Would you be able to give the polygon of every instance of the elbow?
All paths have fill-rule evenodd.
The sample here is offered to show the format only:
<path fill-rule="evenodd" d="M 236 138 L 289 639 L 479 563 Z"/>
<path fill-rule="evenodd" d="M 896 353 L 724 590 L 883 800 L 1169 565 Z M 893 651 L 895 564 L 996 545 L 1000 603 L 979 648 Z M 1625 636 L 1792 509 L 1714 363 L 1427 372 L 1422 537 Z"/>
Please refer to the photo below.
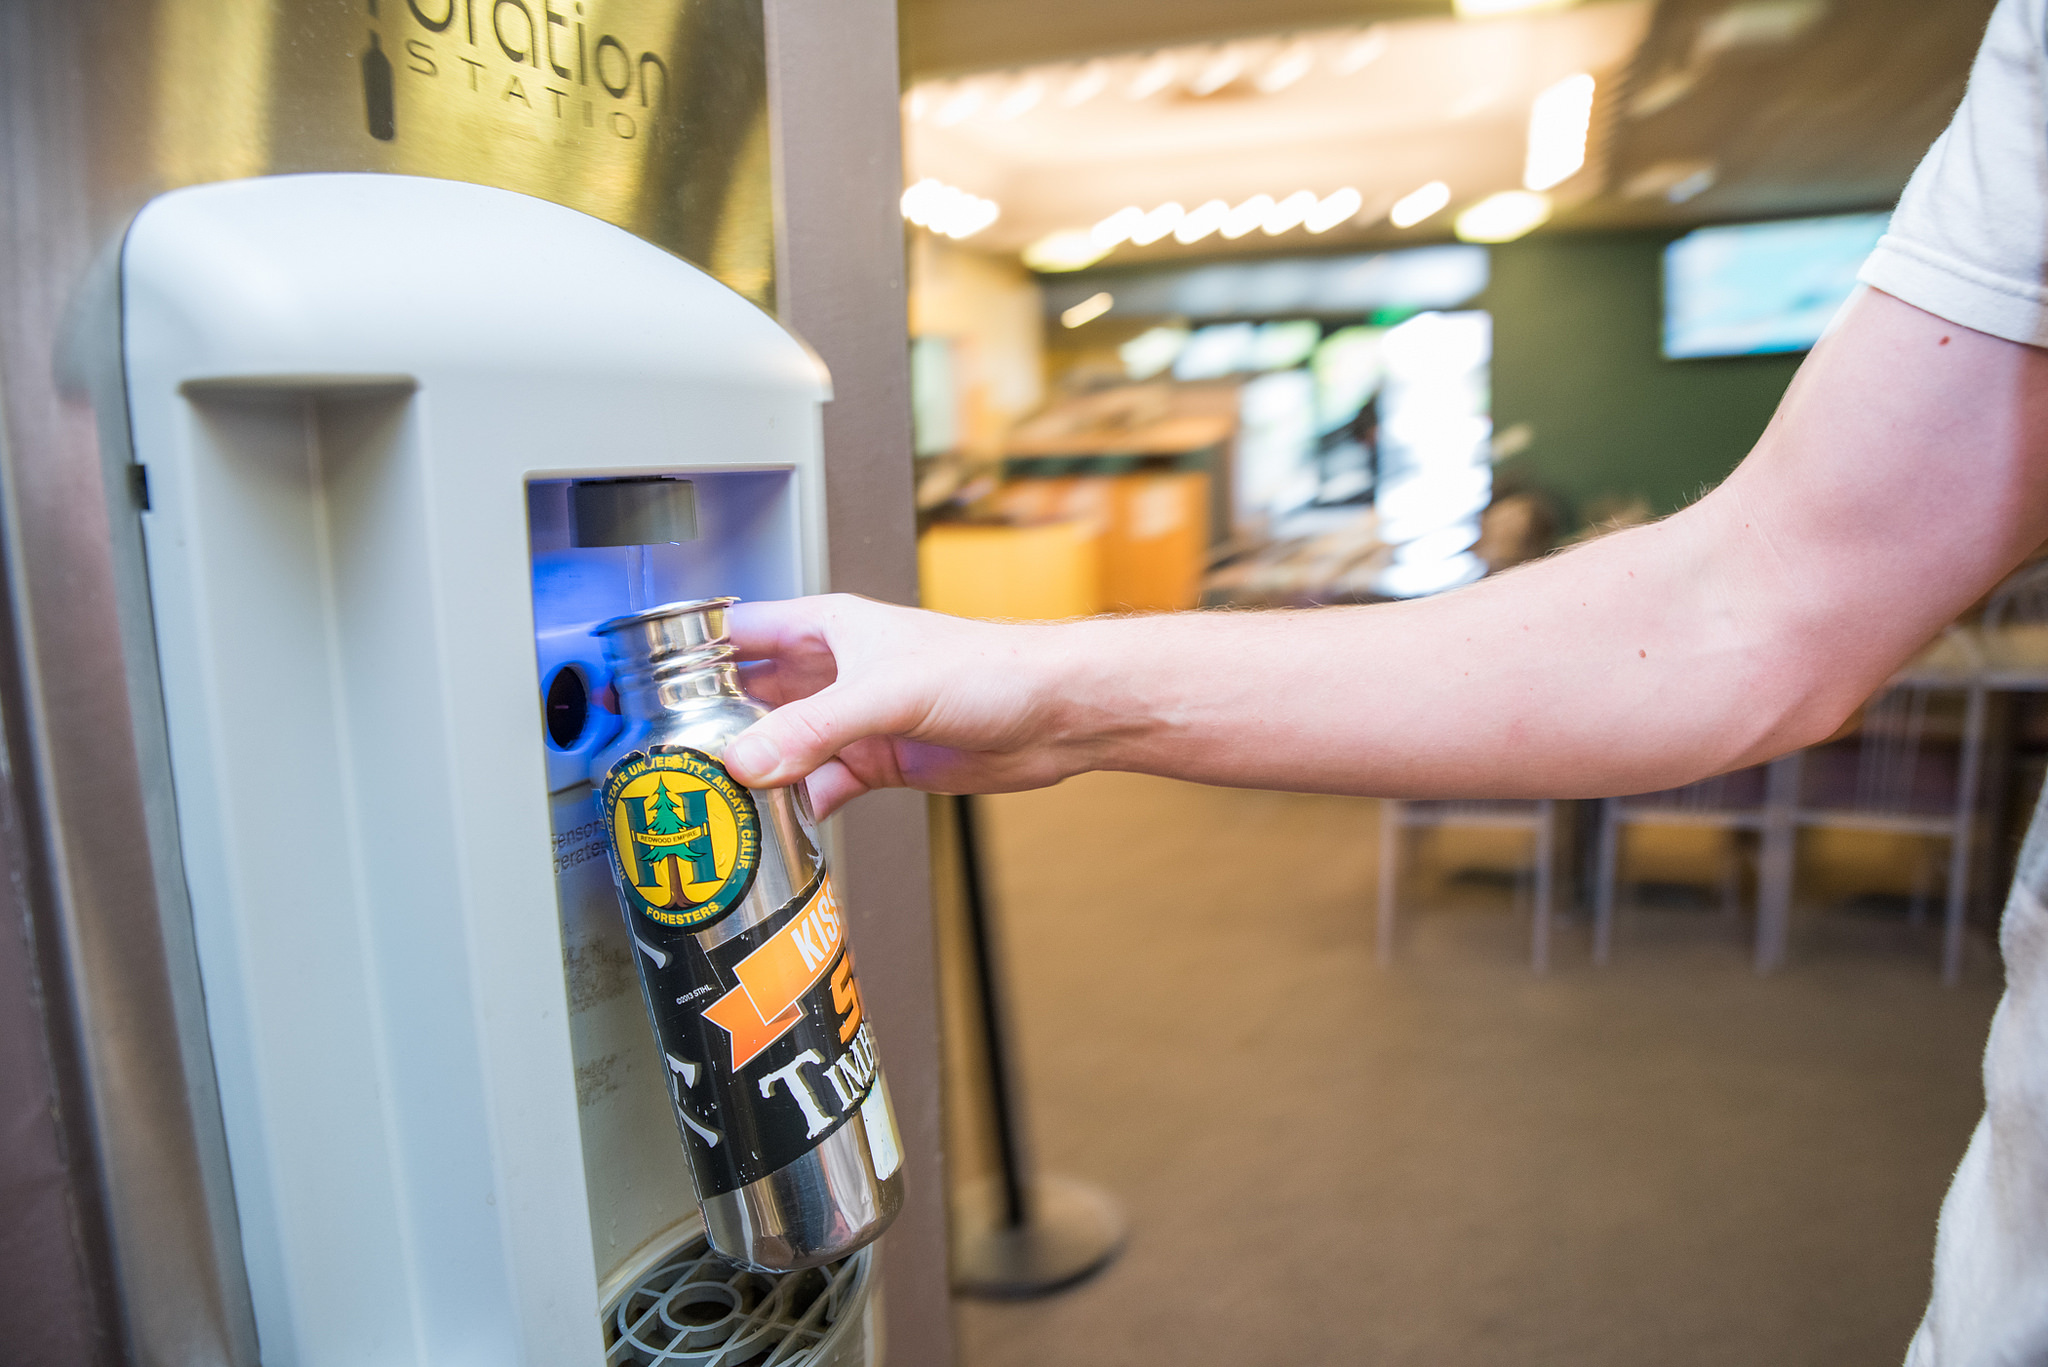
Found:
<path fill-rule="evenodd" d="M 1759 764 L 1826 741 L 1838 735 L 1888 679 L 1896 666 L 1887 662 L 1859 658 L 1853 649 L 1834 650 L 1810 632 L 1793 639 L 1780 639 L 1758 647 L 1758 663 L 1736 705 L 1746 719 L 1731 730 L 1740 748 L 1728 758 L 1723 770 Z"/>
<path fill-rule="evenodd" d="M 1837 735 L 1855 716 L 1869 695 L 1869 691 L 1858 691 L 1852 696 L 1838 685 L 1817 687 L 1785 709 L 1775 725 L 1756 748 L 1759 752 L 1749 763 L 1761 762 L 1824 742 Z"/>

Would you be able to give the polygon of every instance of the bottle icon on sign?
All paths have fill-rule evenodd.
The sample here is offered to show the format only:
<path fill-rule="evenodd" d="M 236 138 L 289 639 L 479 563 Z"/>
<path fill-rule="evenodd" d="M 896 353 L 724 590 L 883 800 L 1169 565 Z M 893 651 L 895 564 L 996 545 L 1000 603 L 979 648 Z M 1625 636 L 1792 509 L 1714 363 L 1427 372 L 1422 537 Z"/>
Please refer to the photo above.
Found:
<path fill-rule="evenodd" d="M 389 142 L 395 138 L 395 121 L 393 71 L 388 58 L 381 49 L 378 35 L 372 30 L 369 49 L 362 56 L 362 72 L 368 131 L 373 138 Z"/>

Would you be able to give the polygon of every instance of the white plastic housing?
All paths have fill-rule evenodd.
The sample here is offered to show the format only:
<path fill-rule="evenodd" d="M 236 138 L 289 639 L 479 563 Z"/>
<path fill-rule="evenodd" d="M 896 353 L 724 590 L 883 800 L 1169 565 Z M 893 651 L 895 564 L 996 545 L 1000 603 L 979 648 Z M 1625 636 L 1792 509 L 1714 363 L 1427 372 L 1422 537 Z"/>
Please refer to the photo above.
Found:
<path fill-rule="evenodd" d="M 147 470 L 145 535 L 182 840 L 240 1223 L 266 1365 L 598 1364 L 597 1284 L 553 872 L 530 565 L 528 483 L 612 474 L 784 471 L 775 508 L 677 551 L 704 590 L 752 595 L 818 587 L 822 550 L 818 417 L 828 381 L 813 356 L 765 315 L 708 276 L 613 226 L 537 199 L 471 184 L 387 176 L 312 175 L 210 185 L 163 195 L 136 218 L 123 251 L 124 348 L 135 457 Z"/>

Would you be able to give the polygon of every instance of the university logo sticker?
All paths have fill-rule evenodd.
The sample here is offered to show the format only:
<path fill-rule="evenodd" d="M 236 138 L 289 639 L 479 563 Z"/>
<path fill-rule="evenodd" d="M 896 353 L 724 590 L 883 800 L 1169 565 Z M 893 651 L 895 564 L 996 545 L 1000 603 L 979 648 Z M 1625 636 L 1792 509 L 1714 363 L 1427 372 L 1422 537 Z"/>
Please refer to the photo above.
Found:
<path fill-rule="evenodd" d="M 758 865 L 761 845 L 758 815 L 751 793 L 735 782 L 718 762 L 702 752 L 678 746 L 631 756 L 612 768 L 603 788 L 602 805 L 620 882 L 640 911 L 664 925 L 699 931 L 724 917 L 750 889 Z"/>

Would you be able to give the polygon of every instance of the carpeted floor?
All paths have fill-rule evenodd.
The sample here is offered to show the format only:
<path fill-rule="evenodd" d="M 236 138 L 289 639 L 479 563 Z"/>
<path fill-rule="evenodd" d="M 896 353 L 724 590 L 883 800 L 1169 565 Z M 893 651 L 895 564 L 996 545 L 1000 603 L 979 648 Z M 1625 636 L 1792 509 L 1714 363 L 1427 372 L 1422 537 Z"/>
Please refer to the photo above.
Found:
<path fill-rule="evenodd" d="M 1371 960 L 1375 803 L 1212 790 L 1129 776 L 1099 775 L 982 804 L 1037 1152 L 1044 1168 L 1100 1183 L 1122 1201 L 1133 1230 L 1125 1254 L 1093 1282 L 1036 1303 L 959 1302 L 964 1367 L 1282 1367 L 1334 1364 L 1817 1367 L 1898 1362 L 1921 1310 L 1938 1201 L 1981 1105 L 1976 1063 L 1999 981 L 1981 945 L 1962 989 L 1944 990 L 1935 978 L 1933 932 L 1840 916 L 1802 920 L 1790 969 L 1763 981 L 1748 972 L 1742 929 L 1708 912 L 1639 912 L 1624 922 L 1612 967 L 1593 970 L 1579 929 L 1564 932 L 1548 979 L 1527 972 L 1525 931 L 1502 890 L 1453 884 L 1421 889 L 1427 904 L 1404 922 L 1400 962 L 1383 972 Z M 970 1181 L 981 1159 L 970 1077 L 956 1068 L 955 1175 Z"/>

